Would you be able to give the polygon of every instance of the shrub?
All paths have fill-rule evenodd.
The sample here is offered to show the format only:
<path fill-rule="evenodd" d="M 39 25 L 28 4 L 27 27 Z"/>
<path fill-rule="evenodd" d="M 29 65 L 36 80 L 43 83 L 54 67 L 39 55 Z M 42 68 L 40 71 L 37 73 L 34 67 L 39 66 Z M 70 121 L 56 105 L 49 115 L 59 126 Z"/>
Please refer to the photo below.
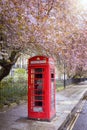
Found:
<path fill-rule="evenodd" d="M 16 102 L 18 105 L 21 99 L 22 100 L 27 99 L 24 97 L 27 97 L 27 84 L 26 80 L 23 80 L 23 82 L 20 81 L 20 78 L 18 81 L 14 82 L 13 78 L 9 78 L 5 80 L 4 79 L 1 83 L 0 81 L 0 106 L 2 107 L 4 105 L 8 105 L 9 107 L 10 103 Z"/>
<path fill-rule="evenodd" d="M 19 68 L 17 69 L 15 69 L 14 74 L 14 80 L 20 80 L 20 81 L 28 79 L 27 78 L 27 73 L 25 69 Z"/>

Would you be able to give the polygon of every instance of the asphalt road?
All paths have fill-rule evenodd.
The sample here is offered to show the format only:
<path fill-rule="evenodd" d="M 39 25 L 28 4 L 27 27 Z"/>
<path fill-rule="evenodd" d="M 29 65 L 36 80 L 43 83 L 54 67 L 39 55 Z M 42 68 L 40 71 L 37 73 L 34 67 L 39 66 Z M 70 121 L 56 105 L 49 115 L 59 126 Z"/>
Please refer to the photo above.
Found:
<path fill-rule="evenodd" d="M 80 114 L 72 130 L 87 130 L 87 99 L 86 101 L 81 112 L 80 113 Z"/>

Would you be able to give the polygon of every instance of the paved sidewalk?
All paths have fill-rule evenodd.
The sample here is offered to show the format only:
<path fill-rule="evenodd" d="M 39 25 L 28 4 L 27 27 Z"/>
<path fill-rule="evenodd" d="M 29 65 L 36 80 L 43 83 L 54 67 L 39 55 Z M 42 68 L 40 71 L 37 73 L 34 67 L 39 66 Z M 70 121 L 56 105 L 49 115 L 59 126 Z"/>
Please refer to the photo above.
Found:
<path fill-rule="evenodd" d="M 80 83 L 79 85 L 75 85 L 71 87 L 67 87 L 66 89 L 62 91 L 57 93 L 56 96 L 56 117 L 50 122 L 39 121 L 31 120 L 27 120 L 27 103 L 19 105 L 12 109 L 7 110 L 9 111 L 0 112 L 0 130 L 59 130 L 59 129 L 69 117 L 70 116 L 72 111 L 79 102 L 83 96 L 84 94 L 87 90 L 87 82 L 83 82 L 85 83 Z"/>

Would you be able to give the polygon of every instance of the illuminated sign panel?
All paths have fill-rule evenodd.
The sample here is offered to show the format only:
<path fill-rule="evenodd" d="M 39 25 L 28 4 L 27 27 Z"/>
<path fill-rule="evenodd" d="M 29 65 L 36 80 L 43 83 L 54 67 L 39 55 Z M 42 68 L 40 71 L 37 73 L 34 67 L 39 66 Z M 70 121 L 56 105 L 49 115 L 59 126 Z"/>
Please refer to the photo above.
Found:
<path fill-rule="evenodd" d="M 46 63 L 46 60 L 38 60 L 36 61 L 32 61 L 29 63 L 34 64 L 38 64 L 42 63 L 42 64 Z"/>

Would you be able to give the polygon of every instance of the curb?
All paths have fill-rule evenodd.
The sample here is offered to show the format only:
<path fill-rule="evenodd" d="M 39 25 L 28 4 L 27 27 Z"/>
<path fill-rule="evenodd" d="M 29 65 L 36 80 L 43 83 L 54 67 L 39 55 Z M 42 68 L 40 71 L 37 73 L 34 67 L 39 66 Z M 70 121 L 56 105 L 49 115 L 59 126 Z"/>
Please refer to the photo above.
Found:
<path fill-rule="evenodd" d="M 59 130 L 66 130 L 67 125 L 68 126 L 75 114 L 78 110 L 81 105 L 82 105 L 82 108 L 85 103 L 84 101 L 83 103 L 84 97 L 87 93 L 87 91 L 86 91 L 78 102 L 68 115 L 66 118 L 66 119 L 61 125 L 58 129 Z"/>
<path fill-rule="evenodd" d="M 24 100 L 22 102 L 22 99 L 18 105 L 16 102 L 10 103 L 10 105 L 4 105 L 2 109 L 0 109 L 0 112 L 4 112 L 9 110 L 19 105 L 21 105 L 27 102 Z"/>

